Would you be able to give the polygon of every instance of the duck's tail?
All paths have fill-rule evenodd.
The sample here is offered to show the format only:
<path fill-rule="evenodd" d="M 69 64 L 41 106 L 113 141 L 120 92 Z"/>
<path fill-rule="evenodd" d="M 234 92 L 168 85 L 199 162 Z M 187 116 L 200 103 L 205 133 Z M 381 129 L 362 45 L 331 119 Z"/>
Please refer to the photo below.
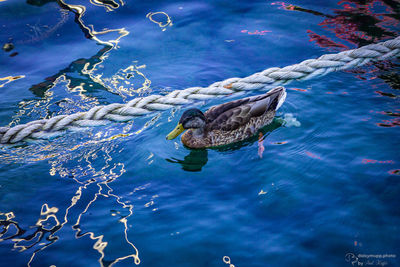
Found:
<path fill-rule="evenodd" d="M 287 93 L 285 88 L 281 86 L 274 88 L 267 92 L 266 95 L 267 96 L 271 99 L 272 99 L 271 107 L 270 108 L 277 110 L 281 107 L 284 102 L 286 98 Z"/>

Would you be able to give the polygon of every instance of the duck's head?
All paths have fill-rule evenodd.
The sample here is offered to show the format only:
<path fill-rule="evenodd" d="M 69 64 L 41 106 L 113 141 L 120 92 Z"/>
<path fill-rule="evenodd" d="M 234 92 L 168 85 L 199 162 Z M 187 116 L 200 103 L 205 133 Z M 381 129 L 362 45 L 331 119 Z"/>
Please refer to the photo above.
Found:
<path fill-rule="evenodd" d="M 175 138 L 181 134 L 184 130 L 191 129 L 196 129 L 201 130 L 205 127 L 206 123 L 206 119 L 204 115 L 199 109 L 193 108 L 194 109 L 189 109 L 184 112 L 181 117 L 178 124 L 173 131 L 172 131 L 168 134 L 166 138 L 167 140 L 171 140 Z"/>

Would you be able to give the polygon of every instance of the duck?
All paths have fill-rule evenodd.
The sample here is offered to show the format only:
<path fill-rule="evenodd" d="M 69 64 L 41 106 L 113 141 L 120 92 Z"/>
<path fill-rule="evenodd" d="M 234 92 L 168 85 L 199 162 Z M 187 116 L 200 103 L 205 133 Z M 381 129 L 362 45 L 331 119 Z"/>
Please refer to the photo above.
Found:
<path fill-rule="evenodd" d="M 172 140 L 179 136 L 182 132 L 181 140 L 184 145 L 189 148 L 196 149 L 218 147 L 242 141 L 255 135 L 259 129 L 271 123 L 275 116 L 276 112 L 282 105 L 286 98 L 286 91 L 284 87 L 279 86 L 263 94 L 244 98 L 217 105 L 212 107 L 203 113 L 200 109 L 192 108 L 184 111 L 177 125 L 166 137 L 167 140 Z"/>

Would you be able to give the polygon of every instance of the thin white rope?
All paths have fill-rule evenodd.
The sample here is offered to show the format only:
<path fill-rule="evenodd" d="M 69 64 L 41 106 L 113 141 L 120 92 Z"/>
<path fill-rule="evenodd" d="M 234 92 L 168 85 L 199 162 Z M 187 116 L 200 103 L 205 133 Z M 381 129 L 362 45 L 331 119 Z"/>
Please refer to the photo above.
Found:
<path fill-rule="evenodd" d="M 356 49 L 344 51 L 336 54 L 327 54 L 315 59 L 306 60 L 300 63 L 281 68 L 276 67 L 267 69 L 244 78 L 232 78 L 216 82 L 205 88 L 199 87 L 193 87 L 182 90 L 176 90 L 166 95 L 153 95 L 134 99 L 124 104 L 115 103 L 104 106 L 96 106 L 85 112 L 81 112 L 69 115 L 61 115 L 48 119 L 38 120 L 12 127 L 0 127 L 0 143 L 14 143 L 22 141 L 27 138 L 36 139 L 47 139 L 61 134 L 65 131 L 72 128 L 97 126 L 106 124 L 112 121 L 117 122 L 131 121 L 134 117 L 145 115 L 155 111 L 161 111 L 169 109 L 175 106 L 190 104 L 197 100 L 205 100 L 241 91 L 265 89 L 269 87 L 287 83 L 294 80 L 308 80 L 335 71 L 348 69 L 360 66 L 373 61 L 385 60 L 400 54 L 400 37 L 397 38 L 380 43 L 367 45 Z"/>

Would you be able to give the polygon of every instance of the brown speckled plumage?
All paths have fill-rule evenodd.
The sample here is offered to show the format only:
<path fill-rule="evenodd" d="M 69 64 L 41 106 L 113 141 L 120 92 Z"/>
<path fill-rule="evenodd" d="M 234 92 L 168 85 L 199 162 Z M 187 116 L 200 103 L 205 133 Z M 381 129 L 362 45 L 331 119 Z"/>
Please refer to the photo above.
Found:
<path fill-rule="evenodd" d="M 274 117 L 279 100 L 285 97 L 285 89 L 282 87 L 277 87 L 262 95 L 240 99 L 212 107 L 204 113 L 206 120 L 206 125 L 203 130 L 193 129 L 189 129 L 183 134 L 181 139 L 184 145 L 191 148 L 199 148 L 220 146 L 244 140 L 252 136 L 262 127 L 271 123 Z"/>

